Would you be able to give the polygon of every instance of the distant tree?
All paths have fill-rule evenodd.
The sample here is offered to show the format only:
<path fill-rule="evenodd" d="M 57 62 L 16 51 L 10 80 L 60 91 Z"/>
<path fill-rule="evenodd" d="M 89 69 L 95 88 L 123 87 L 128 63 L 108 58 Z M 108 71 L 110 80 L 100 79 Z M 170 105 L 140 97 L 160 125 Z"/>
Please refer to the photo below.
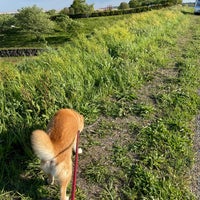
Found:
<path fill-rule="evenodd" d="M 93 12 L 94 12 L 94 5 L 93 4 L 89 5 L 86 4 L 85 10 L 84 13 L 89 14 Z"/>
<path fill-rule="evenodd" d="M 75 12 L 73 8 L 71 6 L 69 9 L 69 14 L 71 15 L 75 14 Z"/>
<path fill-rule="evenodd" d="M 12 29 L 16 27 L 16 22 L 15 18 L 11 15 L 3 14 L 4 15 L 0 15 L 0 33 L 3 32 L 5 32 Z"/>
<path fill-rule="evenodd" d="M 134 8 L 140 6 L 140 4 L 139 0 L 130 0 L 129 3 L 128 3 L 130 8 Z"/>
<path fill-rule="evenodd" d="M 124 2 L 121 2 L 118 8 L 118 9 L 122 9 L 122 10 L 130 8 L 128 3 Z"/>
<path fill-rule="evenodd" d="M 37 38 L 38 39 L 39 39 L 43 36 L 40 34 L 48 33 L 52 31 L 54 27 L 54 23 L 49 19 L 49 15 L 45 13 L 42 9 L 34 5 L 35 6 L 30 7 L 26 7 L 19 10 L 18 9 L 18 13 L 14 16 L 17 20 L 17 22 L 21 29 L 27 32 L 34 34 Z"/>
<path fill-rule="evenodd" d="M 54 9 L 50 10 L 46 11 L 48 12 L 45 12 L 51 16 L 55 15 L 56 14 L 56 10 Z"/>
<path fill-rule="evenodd" d="M 182 1 L 180 0 L 168 0 L 169 3 L 176 4 L 182 4 Z"/>
<path fill-rule="evenodd" d="M 80 14 L 84 13 L 85 14 L 90 13 L 94 11 L 94 7 L 93 4 L 91 5 L 86 4 L 86 0 L 74 0 L 71 6 L 69 7 L 72 8 L 73 8 L 74 12 L 74 14 Z"/>
<path fill-rule="evenodd" d="M 182 4 L 182 0 L 176 0 L 176 4 Z"/>
<path fill-rule="evenodd" d="M 85 5 L 85 3 L 86 5 L 85 0 L 74 0 L 71 6 L 70 7 L 71 9 L 72 7 L 74 11 L 74 15 L 75 14 L 83 13 L 84 11 Z"/>
<path fill-rule="evenodd" d="M 81 23 L 70 18 L 69 17 L 69 16 L 61 14 L 62 15 L 57 16 L 55 22 L 56 20 L 56 22 L 61 29 L 67 32 L 67 33 L 70 37 L 77 36 L 77 34 L 79 34 L 82 28 L 82 23 Z"/>
<path fill-rule="evenodd" d="M 69 8 L 66 7 L 64 8 L 59 12 L 60 14 L 69 15 L 70 11 L 69 12 Z"/>

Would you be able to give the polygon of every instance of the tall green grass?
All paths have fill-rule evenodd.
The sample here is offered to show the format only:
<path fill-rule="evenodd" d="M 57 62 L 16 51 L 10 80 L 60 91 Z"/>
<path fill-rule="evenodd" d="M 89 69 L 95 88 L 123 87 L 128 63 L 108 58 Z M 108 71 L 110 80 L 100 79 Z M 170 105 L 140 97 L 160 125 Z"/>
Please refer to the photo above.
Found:
<path fill-rule="evenodd" d="M 36 177 L 37 172 L 32 171 L 32 175 L 28 172 L 32 166 L 36 165 L 30 146 L 29 138 L 31 131 L 37 128 L 45 128 L 46 123 L 55 111 L 63 107 L 68 107 L 76 109 L 84 115 L 88 124 L 96 120 L 100 115 L 116 117 L 141 112 L 141 115 L 154 111 L 151 107 L 140 105 L 132 108 L 129 103 L 136 97 L 135 92 L 141 85 L 150 80 L 153 72 L 160 68 L 164 68 L 169 61 L 168 55 L 170 48 L 174 46 L 181 30 L 189 25 L 189 18 L 180 12 L 180 7 L 132 15 L 118 22 L 114 26 L 94 30 L 90 36 L 81 35 L 63 47 L 56 50 L 51 49 L 34 60 L 28 60 L 16 65 L 1 65 L 0 76 L 1 111 L 0 116 L 0 167 L 1 171 L 0 180 L 1 195 L 4 199 L 19 198 L 19 194 L 25 197 L 21 199 L 31 199 L 42 198 L 47 192 L 42 185 L 41 180 L 36 179 L 30 187 L 31 178 Z M 129 199 L 165 199 L 172 193 L 175 200 L 179 195 L 183 198 L 183 193 L 177 193 L 175 182 L 171 176 L 174 172 L 174 162 L 169 163 L 168 176 L 162 170 L 162 166 L 166 164 L 165 159 L 171 156 L 173 161 L 171 150 L 180 156 L 183 151 L 187 154 L 186 147 L 187 143 L 181 143 L 184 139 L 189 143 L 188 138 L 182 138 L 175 130 L 171 133 L 169 129 L 170 119 L 175 119 L 177 115 L 165 113 L 170 117 L 165 119 L 167 123 L 161 120 L 145 128 L 139 133 L 141 137 L 132 149 L 145 152 L 147 157 L 140 155 L 143 164 L 136 165 L 135 169 L 126 169 L 131 178 L 124 193 Z M 166 102 L 173 105 L 175 110 L 183 109 L 176 105 L 176 99 L 182 97 L 184 92 L 174 91 L 174 95 L 166 94 L 156 97 L 161 107 L 166 106 Z M 176 140 L 180 141 L 180 145 L 173 149 L 160 146 L 155 133 L 160 133 L 167 144 Z M 182 75 L 186 73 L 185 69 L 188 65 L 180 67 L 180 86 L 185 80 Z M 154 163 L 155 157 L 159 159 L 158 163 Z M 37 185 L 37 194 L 33 191 Z M 188 165 L 183 158 L 183 164 Z M 187 105 L 191 99 L 189 97 Z M 164 156 L 163 151 L 167 152 Z"/>
<path fill-rule="evenodd" d="M 17 85 L 20 96 L 19 98 L 20 102 L 25 101 L 22 106 L 25 106 L 24 113 L 28 109 L 37 116 L 40 109 L 42 114 L 46 113 L 50 114 L 60 107 L 73 107 L 81 111 L 93 113 L 100 112 L 98 108 L 99 102 L 106 101 L 108 97 L 122 92 L 131 92 L 131 88 L 137 88 L 148 76 L 152 71 L 164 65 L 168 59 L 166 55 L 167 48 L 163 48 L 165 43 L 173 45 L 173 36 L 179 32 L 179 23 L 183 20 L 184 16 L 175 10 L 164 10 L 161 13 L 156 11 L 144 14 L 133 15 L 128 20 L 123 20 L 112 27 L 96 31 L 89 39 L 82 35 L 71 43 L 55 51 L 50 49 L 50 52 L 42 55 L 36 60 L 24 63 L 16 67 L 17 73 L 13 72 L 16 76 L 12 77 L 13 81 L 20 82 Z M 16 78 L 19 73 L 20 79 Z M 23 88 L 24 93 L 20 94 Z"/>

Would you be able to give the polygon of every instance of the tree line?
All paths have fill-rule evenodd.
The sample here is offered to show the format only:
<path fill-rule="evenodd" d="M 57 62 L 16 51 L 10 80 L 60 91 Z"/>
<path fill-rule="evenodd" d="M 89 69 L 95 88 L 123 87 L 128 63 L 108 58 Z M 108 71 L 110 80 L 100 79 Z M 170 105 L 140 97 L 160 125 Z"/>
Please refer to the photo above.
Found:
<path fill-rule="evenodd" d="M 131 0 L 127 3 L 128 2 L 121 2 L 118 8 L 121 9 L 138 8 L 136 7 L 151 6 L 157 4 L 164 4 L 168 3 L 173 4 L 181 4 L 182 2 L 182 0 Z"/>
<path fill-rule="evenodd" d="M 70 18 L 68 15 L 60 14 L 55 18 L 53 16 L 55 15 L 50 12 L 44 12 L 44 10 L 35 5 L 30 7 L 26 7 L 19 9 L 17 13 L 13 15 L 9 14 L 4 14 L 0 15 L 0 34 L 11 34 L 11 33 L 15 34 L 21 32 L 33 35 L 38 41 L 41 40 L 45 40 L 44 35 L 44 34 L 48 34 L 56 32 L 66 32 L 69 36 L 70 34 L 74 36 L 79 32 L 79 30 L 82 25 L 81 23 Z"/>
<path fill-rule="evenodd" d="M 74 0 L 71 6 L 68 9 L 67 7 L 58 12 L 55 10 L 50 10 L 46 12 L 41 8 L 40 8 L 35 5 L 31 7 L 26 7 L 19 9 L 17 13 L 13 15 L 0 15 L 0 33 L 4 33 L 11 32 L 16 30 L 25 32 L 30 33 L 35 36 L 38 40 L 43 39 L 43 34 L 47 33 L 51 33 L 57 31 L 63 31 L 68 33 L 68 35 L 75 36 L 78 34 L 82 27 L 81 23 L 71 18 L 92 16 L 93 17 L 113 15 L 126 14 L 135 12 L 139 12 L 148 10 L 150 6 L 160 5 L 155 8 L 158 8 L 163 4 L 169 3 L 174 4 L 181 3 L 181 0 L 131 0 L 127 3 L 122 1 L 118 7 L 118 10 L 112 10 L 112 8 L 108 8 L 108 10 L 102 11 L 94 11 L 94 5 L 88 5 L 85 0 Z"/>
<path fill-rule="evenodd" d="M 182 0 L 131 0 L 127 3 L 128 2 L 121 2 L 119 6 L 116 7 L 121 10 L 134 8 L 138 7 L 147 6 L 158 4 L 164 4 L 168 3 L 175 4 L 181 4 L 182 2 Z M 74 0 L 71 6 L 70 7 L 66 7 L 61 10 L 60 13 L 69 15 L 80 14 L 90 14 L 94 12 L 94 4 L 88 5 L 86 2 L 86 0 Z M 109 7 L 104 8 L 105 12 L 107 10 L 112 10 L 112 5 L 107 6 Z M 55 10 L 51 10 L 54 12 L 55 12 Z"/>

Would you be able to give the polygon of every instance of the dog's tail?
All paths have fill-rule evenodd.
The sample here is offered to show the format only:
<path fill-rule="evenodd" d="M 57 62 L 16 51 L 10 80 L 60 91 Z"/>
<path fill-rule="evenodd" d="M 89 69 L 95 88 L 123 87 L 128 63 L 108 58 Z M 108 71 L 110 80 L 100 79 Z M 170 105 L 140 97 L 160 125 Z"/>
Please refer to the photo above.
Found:
<path fill-rule="evenodd" d="M 51 160 L 55 157 L 53 145 L 50 139 L 48 134 L 41 130 L 36 130 L 32 132 L 31 140 L 32 144 L 32 147 L 35 153 L 40 159 L 45 161 L 50 160 Z"/>

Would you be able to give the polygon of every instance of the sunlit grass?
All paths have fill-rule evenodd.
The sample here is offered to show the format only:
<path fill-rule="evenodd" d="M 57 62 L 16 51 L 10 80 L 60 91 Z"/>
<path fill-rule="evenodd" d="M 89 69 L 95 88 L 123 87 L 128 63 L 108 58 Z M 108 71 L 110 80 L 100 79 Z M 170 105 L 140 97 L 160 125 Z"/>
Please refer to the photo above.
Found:
<path fill-rule="evenodd" d="M 45 129 L 46 124 L 55 111 L 63 107 L 75 108 L 85 116 L 86 124 L 92 124 L 101 116 L 112 121 L 100 123 L 98 131 L 89 133 L 87 147 L 99 147 L 101 141 L 114 132 L 119 134 L 118 138 L 123 138 L 124 128 L 128 134 L 125 144 L 120 140 L 108 148 L 109 162 L 103 164 L 104 158 L 90 161 L 81 172 L 81 176 L 88 184 L 92 184 L 102 189 L 98 197 L 104 199 L 194 199 L 188 189 L 187 172 L 193 161 L 192 143 L 191 139 L 193 134 L 190 125 L 199 108 L 199 98 L 196 92 L 198 86 L 200 74 L 199 70 L 196 66 L 198 62 L 197 58 L 199 54 L 197 46 L 187 44 L 187 51 L 182 55 L 176 46 L 179 42 L 180 35 L 187 33 L 192 19 L 190 15 L 184 15 L 179 7 L 165 9 L 127 16 L 113 24 L 105 17 L 105 26 L 100 29 L 95 28 L 90 36 L 81 34 L 70 42 L 56 50 L 52 48 L 38 57 L 20 62 L 0 62 L 0 91 L 1 97 L 0 106 L 1 110 L 0 117 L 0 168 L 1 172 L 0 179 L 0 199 L 42 199 L 46 197 L 58 197 L 58 188 L 45 186 L 45 179 L 43 173 L 38 169 L 39 164 L 30 147 L 30 132 L 36 128 Z M 176 75 L 172 80 L 162 75 L 160 82 L 155 82 L 152 88 L 148 85 L 153 80 L 159 78 L 157 72 L 161 69 L 168 70 L 169 66 L 174 68 Z M 149 97 L 139 93 L 140 89 L 147 87 L 153 90 Z M 86 193 L 79 188 L 76 198 L 87 199 Z M 120 122 L 123 118 L 129 120 L 125 127 Z M 200 30 L 196 29 L 193 36 L 198 36 Z M 119 119 L 119 123 L 113 123 L 114 119 Z M 92 19 L 91 25 L 95 23 L 97 19 Z M 147 98 L 151 97 L 152 101 L 146 102 Z M 112 25 L 106 25 L 106 20 Z M 198 46 L 198 37 L 195 41 Z"/>

